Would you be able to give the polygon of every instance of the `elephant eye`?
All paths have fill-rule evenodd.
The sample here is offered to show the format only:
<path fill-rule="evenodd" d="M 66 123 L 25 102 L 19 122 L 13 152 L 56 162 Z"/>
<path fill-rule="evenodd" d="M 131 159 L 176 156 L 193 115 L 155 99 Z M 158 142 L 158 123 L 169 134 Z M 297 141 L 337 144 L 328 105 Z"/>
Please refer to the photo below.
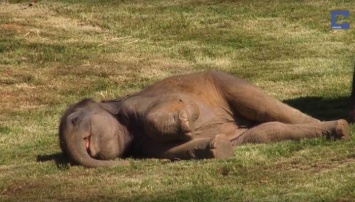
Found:
<path fill-rule="evenodd" d="M 81 112 L 76 111 L 67 116 L 67 119 L 68 123 L 72 123 L 75 127 L 76 126 L 80 123 L 83 118 L 84 114 Z"/>
<path fill-rule="evenodd" d="M 76 118 L 71 119 L 71 121 L 73 125 L 77 125 L 79 121 L 79 117 L 74 117 Z"/>

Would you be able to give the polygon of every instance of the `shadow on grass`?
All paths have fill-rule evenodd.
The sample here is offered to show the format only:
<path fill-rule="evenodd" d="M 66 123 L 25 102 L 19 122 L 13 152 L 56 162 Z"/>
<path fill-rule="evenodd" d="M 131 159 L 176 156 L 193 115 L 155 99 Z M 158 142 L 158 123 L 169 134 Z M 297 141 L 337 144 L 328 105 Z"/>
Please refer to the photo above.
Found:
<path fill-rule="evenodd" d="M 311 116 L 324 121 L 330 120 L 341 119 L 345 119 L 349 121 L 350 117 L 349 111 L 350 109 L 350 97 L 340 97 L 332 99 L 325 98 L 319 97 L 301 97 L 296 99 L 284 100 L 283 102 Z"/>
<path fill-rule="evenodd" d="M 67 169 L 69 167 L 70 163 L 70 161 L 61 153 L 53 153 L 55 154 L 43 155 L 38 155 L 37 158 L 37 162 L 39 162 L 54 161 L 56 163 L 57 167 L 63 169 Z"/>

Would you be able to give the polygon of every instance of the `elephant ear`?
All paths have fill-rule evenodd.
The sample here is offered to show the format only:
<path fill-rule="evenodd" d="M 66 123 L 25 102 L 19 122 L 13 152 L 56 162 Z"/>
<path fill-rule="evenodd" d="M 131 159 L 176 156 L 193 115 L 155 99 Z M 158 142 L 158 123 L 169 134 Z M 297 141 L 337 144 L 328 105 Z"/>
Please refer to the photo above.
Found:
<path fill-rule="evenodd" d="M 121 107 L 122 102 L 128 98 L 128 95 L 125 96 L 117 99 L 111 100 L 101 101 L 103 102 L 98 103 L 100 107 L 104 109 L 110 113 L 116 115 L 118 114 Z"/>
<path fill-rule="evenodd" d="M 100 107 L 107 111 L 108 112 L 114 115 L 117 115 L 119 113 L 120 107 L 118 103 L 114 102 L 101 102 L 99 103 L 98 103 Z"/>

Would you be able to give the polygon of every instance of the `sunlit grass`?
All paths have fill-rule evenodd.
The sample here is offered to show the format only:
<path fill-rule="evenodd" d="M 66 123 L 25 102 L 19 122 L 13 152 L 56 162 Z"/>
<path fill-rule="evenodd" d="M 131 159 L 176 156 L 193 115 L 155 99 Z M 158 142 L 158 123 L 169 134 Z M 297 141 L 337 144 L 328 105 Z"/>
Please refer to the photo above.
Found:
<path fill-rule="evenodd" d="M 172 75 L 214 69 L 220 69 L 253 82 L 270 94 L 322 120 L 347 118 L 347 114 L 355 47 L 353 41 L 355 34 L 354 30 L 330 30 L 330 9 L 348 9 L 353 13 L 354 1 L 236 1 L 196 1 L 192 0 L 170 1 L 41 1 L 28 8 L 28 1 L 2 1 L 0 5 L 0 201 L 34 201 L 57 200 L 72 201 L 303 201 L 353 201 L 355 197 L 355 162 L 354 137 L 348 142 L 329 142 L 321 139 L 283 142 L 267 145 L 246 145 L 235 148 L 235 157 L 226 161 L 216 160 L 186 161 L 174 162 L 152 159 L 140 160 L 130 159 L 132 166 L 125 167 L 90 169 L 68 165 L 57 155 L 60 151 L 57 138 L 57 129 L 60 116 L 67 106 L 85 97 L 92 97 L 97 100 L 113 98 L 132 93 L 154 82 Z M 355 22 L 352 14 L 349 23 Z"/>

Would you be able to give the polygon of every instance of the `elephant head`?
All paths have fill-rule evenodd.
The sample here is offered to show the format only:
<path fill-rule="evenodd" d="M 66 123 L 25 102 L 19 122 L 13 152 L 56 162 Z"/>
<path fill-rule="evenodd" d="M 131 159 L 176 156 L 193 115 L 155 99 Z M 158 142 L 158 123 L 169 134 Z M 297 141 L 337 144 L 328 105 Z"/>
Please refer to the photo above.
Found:
<path fill-rule="evenodd" d="M 93 167 L 112 166 L 120 164 L 127 164 L 127 161 L 111 161 L 114 159 L 123 155 L 127 147 L 128 137 L 128 133 L 126 129 L 113 115 L 112 110 L 118 109 L 107 103 L 98 103 L 90 99 L 85 99 L 77 103 L 67 109 L 61 119 L 59 129 L 59 134 L 60 146 L 64 155 L 67 155 L 75 163 L 88 167 Z"/>

